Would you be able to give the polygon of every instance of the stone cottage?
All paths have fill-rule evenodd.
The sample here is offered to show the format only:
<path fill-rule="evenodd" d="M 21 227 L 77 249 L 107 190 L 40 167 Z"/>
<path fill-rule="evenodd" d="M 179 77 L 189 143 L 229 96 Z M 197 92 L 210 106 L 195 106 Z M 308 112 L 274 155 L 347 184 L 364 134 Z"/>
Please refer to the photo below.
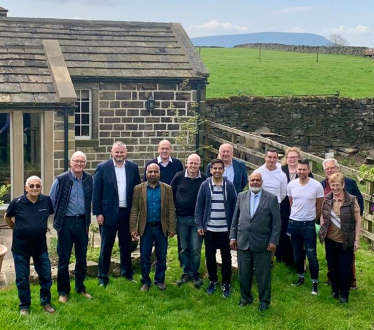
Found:
<path fill-rule="evenodd" d="M 177 111 L 179 117 L 193 116 L 194 111 L 199 112 L 204 103 L 208 73 L 182 26 L 177 23 L 164 23 L 93 21 L 67 19 L 9 18 L 5 9 L 0 9 L 0 183 L 12 182 L 12 190 L 6 200 L 23 193 L 24 178 L 33 174 L 40 175 L 44 183 L 44 192 L 48 192 L 54 177 L 68 167 L 68 159 L 75 150 L 81 150 L 88 155 L 87 169 L 92 173 L 98 163 L 109 158 L 111 145 L 118 139 L 128 145 L 129 158 L 143 168 L 146 161 L 154 157 L 160 139 L 167 138 L 174 142 L 179 133 L 180 124 L 174 120 Z M 181 150 L 176 147 L 176 155 Z"/>

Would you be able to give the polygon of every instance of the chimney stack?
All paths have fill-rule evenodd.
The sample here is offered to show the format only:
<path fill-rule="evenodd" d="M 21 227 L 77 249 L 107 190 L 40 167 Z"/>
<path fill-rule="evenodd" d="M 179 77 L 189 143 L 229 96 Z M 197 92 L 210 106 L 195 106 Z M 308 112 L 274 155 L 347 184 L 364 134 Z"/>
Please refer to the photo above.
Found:
<path fill-rule="evenodd" d="M 7 17 L 8 10 L 2 7 L 0 7 L 0 17 Z"/>

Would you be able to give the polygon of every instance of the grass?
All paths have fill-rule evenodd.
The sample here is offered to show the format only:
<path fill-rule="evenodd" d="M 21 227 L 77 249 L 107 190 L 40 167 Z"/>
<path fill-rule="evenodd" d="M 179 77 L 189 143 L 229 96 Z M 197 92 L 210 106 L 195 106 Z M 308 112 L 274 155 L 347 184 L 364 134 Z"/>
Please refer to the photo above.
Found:
<path fill-rule="evenodd" d="M 320 292 L 317 297 L 310 294 L 311 285 L 308 273 L 305 285 L 296 289 L 290 285 L 296 278 L 295 273 L 281 264 L 276 264 L 272 273 L 272 302 L 269 310 L 261 314 L 257 311 L 258 303 L 256 286 L 254 289 L 255 301 L 254 305 L 241 308 L 237 306 L 240 296 L 236 272 L 232 278 L 232 296 L 227 299 L 223 298 L 219 289 L 211 298 L 205 292 L 208 282 L 207 278 L 202 289 L 196 291 L 191 282 L 179 288 L 174 284 L 182 273 L 178 263 L 176 249 L 176 240 L 172 238 L 168 255 L 167 286 L 166 292 L 161 292 L 153 285 L 148 293 L 139 292 L 140 278 L 138 265 L 135 269 L 135 278 L 139 284 L 130 283 L 122 279 L 112 279 L 106 290 L 99 287 L 95 278 L 86 280 L 87 289 L 94 297 L 91 301 L 72 293 L 68 304 L 57 303 L 56 285 L 53 285 L 52 296 L 57 312 L 53 315 L 46 314 L 38 304 L 38 286 L 32 286 L 32 300 L 31 315 L 27 317 L 19 317 L 17 293 L 15 286 L 0 291 L 1 306 L 0 313 L 0 329 L 153 329 L 223 329 L 227 330 L 234 329 L 314 329 L 374 329 L 372 314 L 372 307 L 374 303 L 374 274 L 372 267 L 374 256 L 366 244 L 357 252 L 356 263 L 359 290 L 351 292 L 350 301 L 347 306 L 342 306 L 330 297 L 330 287 L 320 285 Z M 320 275 L 320 282 L 326 281 L 326 267 L 323 248 L 319 245 Z"/>
<path fill-rule="evenodd" d="M 242 48 L 200 48 L 200 55 L 210 74 L 207 90 L 207 98 L 218 98 L 236 95 L 278 96 L 294 94 L 317 94 L 334 93 L 339 89 L 342 97 L 352 97 L 357 98 L 374 97 L 374 86 L 372 82 L 374 78 L 374 61 L 368 58 L 354 56 L 319 54 L 319 60 L 316 64 L 316 54 L 309 54 L 261 50 L 261 63 L 259 59 L 259 51 L 254 49 Z"/>

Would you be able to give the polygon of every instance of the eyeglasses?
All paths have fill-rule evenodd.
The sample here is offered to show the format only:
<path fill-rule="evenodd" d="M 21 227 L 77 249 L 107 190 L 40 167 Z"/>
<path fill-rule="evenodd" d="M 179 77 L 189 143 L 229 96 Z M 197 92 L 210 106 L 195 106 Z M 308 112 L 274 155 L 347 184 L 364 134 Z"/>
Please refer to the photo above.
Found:
<path fill-rule="evenodd" d="M 339 188 L 343 186 L 340 184 L 330 184 L 330 187 L 333 188 Z"/>
<path fill-rule="evenodd" d="M 324 171 L 329 171 L 333 170 L 338 166 L 332 166 L 334 167 L 325 168 Z"/>
<path fill-rule="evenodd" d="M 293 157 L 289 156 L 291 157 L 287 157 L 287 159 L 297 159 L 300 157 L 296 156 L 291 156 Z"/>
<path fill-rule="evenodd" d="M 27 185 L 32 189 L 37 188 L 35 189 L 40 189 L 41 187 L 41 185 L 39 184 L 34 184 L 36 185 L 32 184 Z"/>
<path fill-rule="evenodd" d="M 87 161 L 83 161 L 73 160 L 71 161 L 77 164 L 85 164 L 86 162 Z"/>

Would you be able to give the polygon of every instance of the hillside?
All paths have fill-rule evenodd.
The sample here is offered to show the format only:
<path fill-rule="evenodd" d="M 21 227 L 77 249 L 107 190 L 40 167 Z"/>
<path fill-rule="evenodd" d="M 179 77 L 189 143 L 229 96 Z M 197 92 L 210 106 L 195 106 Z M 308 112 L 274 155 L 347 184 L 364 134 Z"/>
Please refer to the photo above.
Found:
<path fill-rule="evenodd" d="M 211 36 L 191 38 L 192 43 L 196 46 L 202 46 L 215 47 L 213 46 L 230 48 L 240 44 L 251 43 L 275 43 L 289 45 L 325 46 L 330 43 L 324 36 L 308 33 L 265 32 L 260 33 L 242 34 Z"/>

